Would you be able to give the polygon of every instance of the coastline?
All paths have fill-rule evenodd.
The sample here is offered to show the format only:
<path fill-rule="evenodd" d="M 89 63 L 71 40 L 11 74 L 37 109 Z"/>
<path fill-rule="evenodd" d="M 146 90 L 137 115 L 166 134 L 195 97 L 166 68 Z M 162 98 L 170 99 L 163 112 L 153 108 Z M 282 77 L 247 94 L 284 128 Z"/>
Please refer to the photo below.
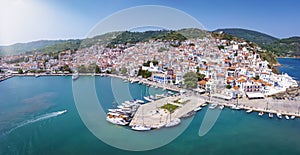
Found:
<path fill-rule="evenodd" d="M 264 98 L 266 99 L 258 99 L 250 100 L 246 98 L 243 98 L 238 101 L 239 102 L 238 107 L 242 110 L 248 110 L 250 109 L 257 112 L 274 113 L 280 113 L 284 115 L 286 115 L 300 117 L 299 111 L 300 107 L 300 104 L 294 101 L 286 100 L 275 100 L 269 97 Z M 207 102 L 211 104 L 216 103 L 220 105 L 223 105 L 227 107 L 231 107 L 236 106 L 236 100 L 227 101 L 219 99 L 213 98 L 213 100 L 209 101 L 207 94 L 201 95 L 191 91 L 192 90 L 188 90 L 171 85 L 167 84 L 161 84 L 156 82 L 150 81 L 146 79 L 142 79 L 134 77 L 128 77 L 120 75 L 109 74 L 103 73 L 99 74 L 89 73 L 81 73 L 78 75 L 83 76 L 101 76 L 99 77 L 105 76 L 122 79 L 123 80 L 127 80 L 132 83 L 138 82 L 142 84 L 145 84 L 149 86 L 152 86 L 167 90 L 178 92 L 180 92 L 180 90 L 184 90 L 185 91 L 191 95 L 192 94 L 197 97 L 201 100 L 205 100 Z M 10 76 L 6 78 L 8 79 L 12 77 L 17 76 L 23 77 L 21 76 L 28 77 L 26 76 L 32 77 L 36 75 L 34 74 L 13 74 Z M 72 74 L 39 74 L 39 76 L 72 76 Z M 270 105 L 265 105 L 268 103 Z"/>

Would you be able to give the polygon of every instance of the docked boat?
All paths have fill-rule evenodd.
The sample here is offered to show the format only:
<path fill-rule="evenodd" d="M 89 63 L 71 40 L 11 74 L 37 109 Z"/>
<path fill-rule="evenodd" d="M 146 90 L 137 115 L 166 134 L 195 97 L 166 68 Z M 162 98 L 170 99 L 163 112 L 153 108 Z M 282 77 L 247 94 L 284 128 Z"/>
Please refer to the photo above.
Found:
<path fill-rule="evenodd" d="M 219 108 L 220 110 L 224 109 L 225 106 L 224 105 L 220 105 Z"/>
<path fill-rule="evenodd" d="M 234 105 L 233 105 L 232 104 L 231 109 L 238 110 L 242 109 L 238 106 Z"/>
<path fill-rule="evenodd" d="M 245 112 L 250 113 L 254 110 L 250 109 Z"/>
<path fill-rule="evenodd" d="M 107 121 L 113 124 L 120 125 L 124 126 L 129 124 L 129 122 L 126 122 L 124 119 L 120 118 L 108 118 L 110 117 L 106 118 Z"/>
<path fill-rule="evenodd" d="M 207 104 L 205 103 L 200 106 L 204 107 L 208 105 Z"/>
<path fill-rule="evenodd" d="M 79 78 L 79 74 L 78 73 L 74 73 L 72 76 L 72 80 L 77 80 Z"/>
<path fill-rule="evenodd" d="M 273 118 L 273 113 L 269 113 L 268 116 L 269 114 L 269 118 Z"/>
<path fill-rule="evenodd" d="M 219 105 L 217 104 L 211 104 L 209 107 L 209 109 L 214 109 Z"/>
<path fill-rule="evenodd" d="M 282 114 L 281 113 L 277 113 L 277 117 L 280 119 L 282 119 Z"/>
<path fill-rule="evenodd" d="M 142 100 L 136 100 L 136 103 L 141 103 L 139 104 L 146 103 Z"/>
<path fill-rule="evenodd" d="M 290 117 L 293 121 L 295 118 L 295 116 L 293 115 Z"/>
<path fill-rule="evenodd" d="M 285 115 L 286 120 L 289 120 L 290 119 L 288 115 Z"/>
<path fill-rule="evenodd" d="M 151 130 L 151 128 L 146 126 L 140 125 L 135 125 L 130 128 L 137 131 L 147 131 Z"/>
<path fill-rule="evenodd" d="M 35 74 L 35 76 L 37 79 L 40 75 L 39 74 Z"/>
<path fill-rule="evenodd" d="M 170 121 L 170 122 L 165 125 L 165 127 L 172 127 L 180 124 L 181 120 L 178 118 L 176 118 Z"/>
<path fill-rule="evenodd" d="M 202 109 L 201 107 L 198 107 L 193 110 L 194 111 L 196 112 Z"/>
<path fill-rule="evenodd" d="M 258 116 L 259 114 L 259 116 L 263 116 L 264 113 L 263 112 L 259 112 Z"/>
<path fill-rule="evenodd" d="M 150 102 L 155 101 L 149 97 L 145 96 L 144 97 L 145 100 Z"/>

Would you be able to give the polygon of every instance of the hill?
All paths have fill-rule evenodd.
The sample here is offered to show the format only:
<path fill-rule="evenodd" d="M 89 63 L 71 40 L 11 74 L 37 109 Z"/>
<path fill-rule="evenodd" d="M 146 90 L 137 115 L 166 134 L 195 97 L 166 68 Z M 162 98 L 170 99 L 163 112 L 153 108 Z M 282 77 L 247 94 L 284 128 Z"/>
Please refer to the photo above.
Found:
<path fill-rule="evenodd" d="M 6 46 L 0 46 L 0 56 L 3 55 L 14 55 L 23 53 L 34 50 L 43 48 L 57 44 L 60 44 L 66 42 L 65 40 L 38 40 L 40 41 L 36 41 L 25 43 L 17 43 L 12 45 Z"/>
<path fill-rule="evenodd" d="M 299 57 L 300 55 L 300 37 L 295 37 L 280 39 L 260 32 L 236 28 L 229 28 L 227 29 L 220 29 L 213 31 L 216 32 L 223 31 L 223 32 L 239 38 L 242 38 L 255 43 L 262 47 L 263 48 L 272 52 L 278 56 L 281 57 Z"/>

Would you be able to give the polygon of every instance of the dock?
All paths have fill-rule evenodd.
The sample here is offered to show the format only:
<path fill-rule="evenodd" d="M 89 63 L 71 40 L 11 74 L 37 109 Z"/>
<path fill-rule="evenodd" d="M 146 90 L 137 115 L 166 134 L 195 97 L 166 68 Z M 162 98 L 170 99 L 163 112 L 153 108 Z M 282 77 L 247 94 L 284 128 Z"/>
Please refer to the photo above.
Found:
<path fill-rule="evenodd" d="M 163 127 L 173 119 L 178 118 L 180 118 L 205 103 L 205 101 L 200 99 L 195 96 L 189 96 L 182 95 L 174 97 L 173 96 L 160 99 L 140 106 L 132 120 L 129 126 L 140 125 L 141 125 L 153 128 L 159 128 Z M 167 110 L 160 107 L 179 99 L 183 99 L 188 101 L 187 103 L 183 104 L 177 108 L 174 112 L 171 113 Z M 171 115 L 171 120 L 170 118 Z"/>

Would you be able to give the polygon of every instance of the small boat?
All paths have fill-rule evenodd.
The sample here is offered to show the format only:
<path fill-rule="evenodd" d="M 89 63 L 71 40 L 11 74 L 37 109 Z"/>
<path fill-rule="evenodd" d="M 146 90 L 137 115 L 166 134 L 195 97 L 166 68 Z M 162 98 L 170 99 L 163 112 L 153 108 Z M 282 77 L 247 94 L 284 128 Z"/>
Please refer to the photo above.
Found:
<path fill-rule="evenodd" d="M 241 108 L 235 105 L 233 105 L 232 104 L 231 109 L 237 110 L 240 110 Z"/>
<path fill-rule="evenodd" d="M 193 110 L 194 111 L 196 112 L 202 109 L 201 107 L 198 107 Z"/>
<path fill-rule="evenodd" d="M 219 108 L 220 110 L 224 109 L 225 106 L 224 105 L 220 105 Z"/>
<path fill-rule="evenodd" d="M 200 106 L 204 107 L 208 105 L 207 104 L 205 103 Z"/>
<path fill-rule="evenodd" d="M 250 109 L 245 112 L 250 113 L 254 110 Z"/>
<path fill-rule="evenodd" d="M 280 119 L 282 119 L 282 114 L 281 113 L 277 113 L 277 117 Z"/>
<path fill-rule="evenodd" d="M 126 122 L 124 119 L 120 118 L 111 118 L 107 117 L 106 120 L 111 123 L 113 124 L 120 125 L 124 126 L 129 124 L 129 122 Z"/>
<path fill-rule="evenodd" d="M 289 120 L 290 119 L 288 115 L 285 115 L 286 120 Z"/>
<path fill-rule="evenodd" d="M 142 100 L 136 100 L 137 103 L 146 103 Z"/>
<path fill-rule="evenodd" d="M 261 116 L 265 113 L 261 112 L 258 112 L 260 113 L 257 115 Z"/>
<path fill-rule="evenodd" d="M 165 127 L 172 127 L 177 125 L 180 124 L 181 120 L 178 118 L 176 118 L 170 121 L 170 122 L 165 125 Z"/>
<path fill-rule="evenodd" d="M 150 129 L 152 128 L 141 125 L 135 125 L 130 128 L 137 131 L 147 131 L 152 130 Z"/>
<path fill-rule="evenodd" d="M 35 76 L 37 79 L 40 75 L 39 74 L 35 74 Z"/>
<path fill-rule="evenodd" d="M 149 97 L 145 96 L 144 97 L 145 100 L 150 102 L 155 101 Z"/>
<path fill-rule="evenodd" d="M 74 73 L 72 76 L 72 80 L 77 80 L 79 78 L 79 74 L 78 73 Z"/>
<path fill-rule="evenodd" d="M 268 116 L 269 114 L 269 118 L 273 118 L 273 113 L 269 113 Z"/>
<path fill-rule="evenodd" d="M 219 105 L 217 104 L 211 104 L 209 107 L 209 109 L 214 109 Z"/>
<path fill-rule="evenodd" d="M 293 120 L 295 119 L 295 116 L 293 115 L 289 118 Z"/>

